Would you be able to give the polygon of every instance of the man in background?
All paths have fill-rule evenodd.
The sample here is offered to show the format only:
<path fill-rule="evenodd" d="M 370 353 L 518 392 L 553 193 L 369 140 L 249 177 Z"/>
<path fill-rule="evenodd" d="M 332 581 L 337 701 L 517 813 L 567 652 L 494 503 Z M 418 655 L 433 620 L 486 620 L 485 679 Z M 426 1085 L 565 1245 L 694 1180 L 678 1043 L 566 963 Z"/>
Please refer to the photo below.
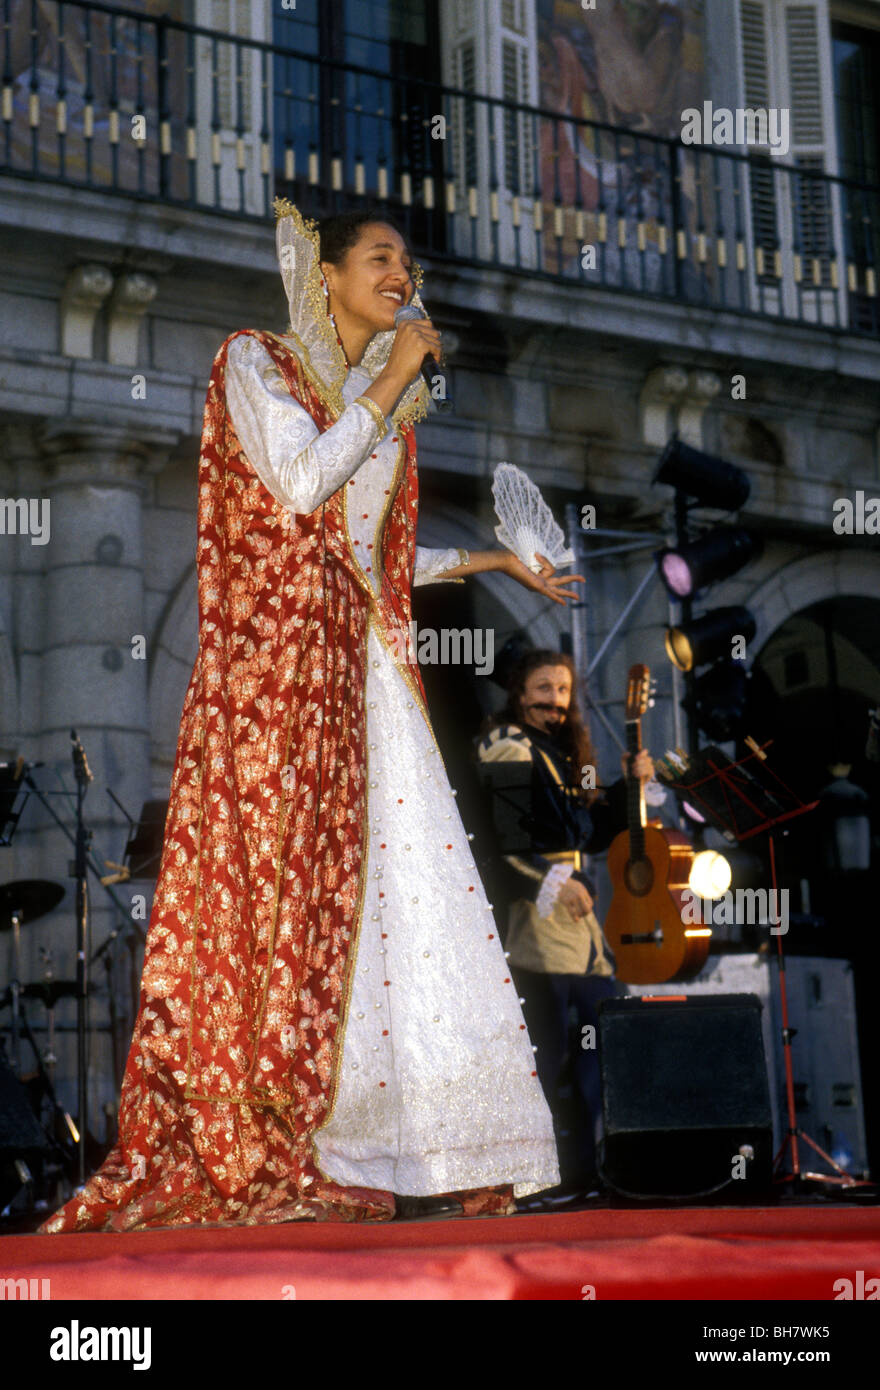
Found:
<path fill-rule="evenodd" d="M 484 782 L 492 798 L 496 848 L 492 897 L 500 911 L 499 923 L 532 1043 L 536 1046 L 536 1068 L 555 1122 L 562 1180 L 557 1196 L 561 1201 L 596 1187 L 596 1130 L 601 1114 L 600 1076 L 597 1052 L 599 1002 L 619 992 L 612 961 L 593 908 L 597 889 L 588 872 L 587 853 L 601 852 L 626 825 L 625 780 L 598 791 L 592 741 L 578 704 L 572 658 L 552 650 L 527 651 L 510 673 L 507 705 L 488 721 L 476 747 Z M 644 749 L 635 760 L 632 772 L 642 780 L 653 778 L 653 762 Z M 567 1060 L 571 1065 L 574 1095 L 567 1105 L 562 1093 Z"/>

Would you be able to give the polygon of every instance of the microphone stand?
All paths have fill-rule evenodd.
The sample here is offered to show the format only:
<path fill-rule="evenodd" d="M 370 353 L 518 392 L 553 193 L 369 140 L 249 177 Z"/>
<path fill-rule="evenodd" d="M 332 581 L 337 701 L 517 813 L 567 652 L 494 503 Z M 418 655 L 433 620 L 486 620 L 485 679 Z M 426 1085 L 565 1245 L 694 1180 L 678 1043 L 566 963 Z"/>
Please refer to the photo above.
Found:
<path fill-rule="evenodd" d="M 76 835 L 72 834 L 64 819 L 57 814 L 50 799 L 52 795 L 71 796 L 67 789 L 60 793 L 43 792 L 33 777 L 33 770 L 44 765 L 39 762 L 25 764 L 21 758 L 15 772 L 27 794 L 35 795 L 63 835 L 75 846 L 75 858 L 68 863 L 68 875 L 77 879 L 76 902 L 77 971 L 76 986 L 77 1005 L 78 1099 L 80 1132 L 77 1141 L 77 1154 L 70 1157 L 78 1169 L 80 1187 L 85 1181 L 87 1101 L 88 967 L 88 915 L 87 874 L 89 870 L 94 874 L 127 926 L 133 929 L 128 943 L 134 952 L 136 939 L 145 940 L 145 933 L 139 923 L 131 919 L 128 905 L 122 902 L 112 886 L 117 877 L 105 879 L 91 854 L 92 832 L 86 830 L 83 819 L 83 803 L 87 784 L 92 778 L 82 746 L 73 729 L 70 740 L 74 745 L 72 752 L 77 788 Z M 3 765 L 0 763 L 0 845 L 8 844 L 11 837 L 4 836 L 3 828 L 6 823 L 15 826 L 22 812 L 13 814 L 5 808 L 8 797 L 3 786 Z M 93 960 L 99 960 L 122 933 L 120 927 L 112 931 L 107 941 L 94 953 Z M 137 1000 L 137 976 L 133 984 L 133 999 Z M 73 1122 L 65 1115 L 70 1133 L 74 1132 Z"/>
<path fill-rule="evenodd" d="M 88 983 L 88 855 L 92 832 L 86 828 L 83 816 L 83 805 L 88 786 L 93 776 L 88 766 L 84 749 L 73 728 L 71 734 L 73 766 L 77 786 L 75 855 L 72 868 L 76 883 L 76 900 L 75 904 L 77 947 L 76 990 L 76 1018 L 78 1073 L 78 1178 L 80 1186 L 84 1186 L 86 1179 L 86 1144 L 88 1111 L 86 1010 Z"/>

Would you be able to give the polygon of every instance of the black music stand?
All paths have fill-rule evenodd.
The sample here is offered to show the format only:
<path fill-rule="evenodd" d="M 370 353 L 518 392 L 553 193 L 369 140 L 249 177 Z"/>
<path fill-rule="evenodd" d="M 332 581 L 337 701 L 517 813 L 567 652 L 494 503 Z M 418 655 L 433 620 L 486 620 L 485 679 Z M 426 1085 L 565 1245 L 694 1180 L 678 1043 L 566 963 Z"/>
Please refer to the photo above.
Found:
<path fill-rule="evenodd" d="M 126 846 L 124 857 L 127 861 L 131 878 L 157 879 L 159 871 L 169 802 L 167 798 L 144 801 L 139 821 Z"/>
<path fill-rule="evenodd" d="M 672 790 L 680 801 L 696 809 L 731 842 L 740 843 L 762 833 L 767 834 L 774 902 L 778 904 L 778 892 L 774 835 L 776 827 L 816 808 L 818 801 L 805 802 L 769 767 L 766 751 L 771 742 L 759 745 L 749 737 L 745 741 L 751 752 L 735 762 L 715 746 L 700 751 L 691 763 L 685 756 L 662 758 L 656 768 L 657 779 Z M 852 1177 L 797 1124 L 791 1056 L 792 1032 L 789 1021 L 782 933 L 776 934 L 786 1091 L 788 1130 L 773 1163 L 774 1181 L 799 1186 L 809 1182 L 837 1185 L 848 1188 L 874 1186 L 869 1182 Z M 797 1139 L 801 1139 L 830 1165 L 834 1174 L 802 1172 Z M 780 1172 L 787 1149 L 791 1150 L 791 1172 Z"/>
<path fill-rule="evenodd" d="M 532 843 L 527 828 L 532 812 L 532 762 L 513 760 L 478 764 L 477 770 L 484 797 L 484 805 L 488 819 L 488 824 L 495 841 L 491 852 L 502 855 L 530 853 Z"/>

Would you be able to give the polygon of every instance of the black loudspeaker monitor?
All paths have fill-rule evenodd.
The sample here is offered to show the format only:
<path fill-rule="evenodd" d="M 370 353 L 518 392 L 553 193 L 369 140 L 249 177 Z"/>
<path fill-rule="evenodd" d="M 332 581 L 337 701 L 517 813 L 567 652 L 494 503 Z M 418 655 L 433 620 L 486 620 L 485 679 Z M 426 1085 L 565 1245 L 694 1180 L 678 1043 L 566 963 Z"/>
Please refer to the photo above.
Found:
<path fill-rule="evenodd" d="M 656 995 L 603 1000 L 599 1010 L 599 1041 L 603 1099 L 604 1139 L 602 1173 L 611 1189 L 640 1198 L 701 1196 L 721 1188 L 730 1199 L 768 1187 L 771 1181 L 772 1125 L 769 1090 L 762 1035 L 760 999 L 753 995 L 674 996 L 674 986 Z"/>

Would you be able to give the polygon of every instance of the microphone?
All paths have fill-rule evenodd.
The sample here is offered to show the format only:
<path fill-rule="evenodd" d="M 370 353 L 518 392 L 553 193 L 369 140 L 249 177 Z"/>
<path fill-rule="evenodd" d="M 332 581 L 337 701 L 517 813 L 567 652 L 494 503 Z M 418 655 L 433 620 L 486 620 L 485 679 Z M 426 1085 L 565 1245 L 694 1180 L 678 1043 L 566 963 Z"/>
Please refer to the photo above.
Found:
<path fill-rule="evenodd" d="M 94 779 L 88 764 L 85 750 L 74 729 L 71 729 L 70 734 L 75 777 L 78 783 L 84 785 Z"/>
<path fill-rule="evenodd" d="M 434 379 L 440 376 L 446 391 L 446 378 L 433 356 L 426 354 L 421 366 L 421 374 L 431 393 L 438 411 L 445 413 L 453 410 L 453 402 L 448 393 L 439 398 L 433 397 Z M 413 304 L 401 305 L 395 312 L 394 317 L 395 328 L 405 321 L 414 320 L 428 317 L 424 310 Z"/>

